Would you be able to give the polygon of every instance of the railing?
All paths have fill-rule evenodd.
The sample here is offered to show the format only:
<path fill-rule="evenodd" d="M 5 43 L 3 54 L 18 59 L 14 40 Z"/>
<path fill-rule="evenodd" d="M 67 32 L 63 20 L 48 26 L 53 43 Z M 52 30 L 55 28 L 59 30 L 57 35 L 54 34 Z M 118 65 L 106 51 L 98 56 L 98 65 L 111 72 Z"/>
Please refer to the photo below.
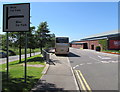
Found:
<path fill-rule="evenodd" d="M 43 59 L 47 62 L 45 63 L 49 63 L 50 59 L 50 54 L 46 51 L 43 49 L 42 51 Z"/>

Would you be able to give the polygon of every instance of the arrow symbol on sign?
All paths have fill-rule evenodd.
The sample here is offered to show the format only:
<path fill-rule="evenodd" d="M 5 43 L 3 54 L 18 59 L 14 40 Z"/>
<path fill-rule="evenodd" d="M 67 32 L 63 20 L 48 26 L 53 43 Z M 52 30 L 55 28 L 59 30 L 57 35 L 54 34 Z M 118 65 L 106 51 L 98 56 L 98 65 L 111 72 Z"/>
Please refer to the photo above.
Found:
<path fill-rule="evenodd" d="M 14 16 L 10 16 L 9 15 L 8 20 L 11 18 L 23 18 L 25 16 L 21 15 L 18 15 Z"/>
<path fill-rule="evenodd" d="M 6 29 L 8 29 L 8 20 L 12 18 L 23 18 L 24 16 L 23 15 L 19 15 L 11 16 L 8 17 L 8 7 L 6 7 Z"/>

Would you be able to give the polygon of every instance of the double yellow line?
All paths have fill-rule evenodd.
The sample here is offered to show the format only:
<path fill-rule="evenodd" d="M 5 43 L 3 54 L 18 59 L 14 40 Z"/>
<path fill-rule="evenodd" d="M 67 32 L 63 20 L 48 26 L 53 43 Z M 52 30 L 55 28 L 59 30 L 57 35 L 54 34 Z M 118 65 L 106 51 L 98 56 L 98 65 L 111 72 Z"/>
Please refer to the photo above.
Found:
<path fill-rule="evenodd" d="M 80 70 L 75 70 L 75 72 L 80 83 L 82 88 L 85 92 L 92 92 L 91 88 L 90 87 L 85 79 L 82 74 Z"/>

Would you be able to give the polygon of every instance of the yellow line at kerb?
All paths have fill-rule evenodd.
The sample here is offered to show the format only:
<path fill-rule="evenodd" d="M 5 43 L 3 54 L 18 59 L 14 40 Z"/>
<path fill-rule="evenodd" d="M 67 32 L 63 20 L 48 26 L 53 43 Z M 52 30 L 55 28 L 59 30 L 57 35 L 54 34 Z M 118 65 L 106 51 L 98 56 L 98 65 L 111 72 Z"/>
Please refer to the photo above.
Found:
<path fill-rule="evenodd" d="M 79 73 L 81 77 L 87 88 L 89 92 L 92 92 L 90 87 L 85 79 L 82 74 L 80 70 L 78 70 Z"/>
<path fill-rule="evenodd" d="M 86 91 L 86 89 L 84 85 L 82 80 L 81 79 L 76 69 L 75 71 L 79 80 L 84 91 Z"/>
<path fill-rule="evenodd" d="M 92 92 L 90 87 L 85 79 L 82 74 L 80 70 L 75 70 L 77 76 L 80 82 L 82 89 L 86 92 Z M 86 89 L 87 87 L 87 91 Z"/>

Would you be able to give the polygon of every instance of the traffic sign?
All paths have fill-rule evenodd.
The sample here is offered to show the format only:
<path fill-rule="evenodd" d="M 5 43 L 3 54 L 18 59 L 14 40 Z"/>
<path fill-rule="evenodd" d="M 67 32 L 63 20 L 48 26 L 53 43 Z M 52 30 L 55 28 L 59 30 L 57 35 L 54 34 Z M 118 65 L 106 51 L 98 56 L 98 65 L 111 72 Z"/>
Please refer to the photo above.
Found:
<path fill-rule="evenodd" d="M 29 31 L 30 27 L 30 3 L 24 3 L 20 4 L 4 4 L 3 7 L 3 32 L 24 32 Z"/>

